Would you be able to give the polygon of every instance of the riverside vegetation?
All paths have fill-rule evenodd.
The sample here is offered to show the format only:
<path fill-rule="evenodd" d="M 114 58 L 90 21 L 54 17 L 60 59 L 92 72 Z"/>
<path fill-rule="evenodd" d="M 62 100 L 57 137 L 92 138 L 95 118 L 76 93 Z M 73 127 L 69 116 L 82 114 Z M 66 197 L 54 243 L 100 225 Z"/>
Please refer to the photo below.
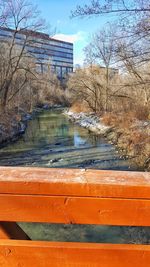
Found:
<path fill-rule="evenodd" d="M 70 98 L 71 106 L 70 110 L 73 114 L 69 116 L 75 119 L 76 114 L 80 113 L 80 125 L 87 127 L 87 124 L 82 122 L 82 114 L 85 114 L 89 118 L 91 113 L 96 115 L 96 120 L 101 125 L 97 125 L 97 132 L 103 134 L 114 144 L 118 146 L 123 156 L 128 157 L 132 157 L 137 164 L 146 170 L 150 170 L 150 88 L 147 83 L 145 86 L 144 84 L 133 85 L 133 73 L 121 73 L 117 70 L 112 68 L 103 67 L 95 65 L 87 65 L 83 68 L 80 68 L 69 78 L 67 86 L 68 94 Z M 99 128 L 103 128 L 102 125 L 107 126 L 103 133 Z M 147 100 L 145 100 L 145 91 L 144 86 L 146 87 Z M 93 121 L 91 123 L 90 129 L 92 127 Z M 98 46 L 101 43 L 97 43 Z M 146 70 L 148 71 L 148 66 Z M 91 129 L 95 131 L 96 129 Z"/>
<path fill-rule="evenodd" d="M 116 146 L 120 153 L 122 158 L 127 159 L 137 164 L 137 168 L 142 168 L 140 169 L 150 171 L 150 134 L 149 136 L 150 128 L 150 123 L 147 121 L 137 120 L 133 115 L 126 113 L 120 114 L 106 113 L 100 116 L 92 112 L 84 112 L 80 112 L 76 110 L 82 110 L 82 108 L 77 108 L 77 106 L 72 106 L 66 113 L 69 118 L 73 121 L 81 126 L 86 128 L 93 132 L 106 138 L 112 144 Z"/>

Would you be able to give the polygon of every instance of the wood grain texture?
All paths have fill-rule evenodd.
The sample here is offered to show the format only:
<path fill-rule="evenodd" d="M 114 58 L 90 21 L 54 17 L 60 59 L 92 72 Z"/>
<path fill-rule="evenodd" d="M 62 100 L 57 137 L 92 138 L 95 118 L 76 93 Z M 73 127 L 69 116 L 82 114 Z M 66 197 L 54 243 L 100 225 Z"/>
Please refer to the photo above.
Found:
<path fill-rule="evenodd" d="M 91 224 L 114 225 L 121 225 L 144 226 L 150 226 L 150 200 L 138 199 L 139 200 L 129 199 L 101 198 L 83 197 L 73 197 L 53 196 L 11 195 L 7 194 L 5 195 L 0 195 L 0 217 L 2 221 L 35 222 L 69 223 L 74 224 Z"/>
<path fill-rule="evenodd" d="M 123 198 L 145 198 L 150 199 L 150 173 L 140 172 L 128 172 L 116 171 L 94 170 L 72 169 L 59 169 L 24 167 L 0 167 L 0 193 L 23 194 L 45 195 L 78 196 L 100 197 Z"/>
<path fill-rule="evenodd" d="M 0 243 L 0 267 L 29 267 L 27 266 L 37 267 L 91 267 L 149 267 L 150 263 L 150 246 L 138 245 L 112 245 L 106 244 L 72 243 L 39 242 L 33 241 L 13 241 L 2 240 Z"/>

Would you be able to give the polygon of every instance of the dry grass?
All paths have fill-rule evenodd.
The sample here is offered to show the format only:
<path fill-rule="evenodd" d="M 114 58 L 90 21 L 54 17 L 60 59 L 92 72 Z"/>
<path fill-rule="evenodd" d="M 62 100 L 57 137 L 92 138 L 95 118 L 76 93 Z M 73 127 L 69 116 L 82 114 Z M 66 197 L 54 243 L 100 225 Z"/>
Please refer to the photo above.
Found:
<path fill-rule="evenodd" d="M 126 129 L 130 128 L 135 120 L 135 117 L 133 112 L 129 112 L 127 113 L 106 113 L 102 116 L 101 120 L 102 118 L 103 123 L 109 126 L 125 128 Z"/>
<path fill-rule="evenodd" d="M 135 109 L 134 116 L 139 120 L 148 120 L 149 118 L 149 114 L 150 116 L 149 112 L 150 112 L 148 108 L 149 107 L 143 106 L 137 106 Z"/>
<path fill-rule="evenodd" d="M 13 124 L 13 122 L 16 122 L 21 120 L 21 115 L 15 114 L 15 112 L 13 111 L 9 111 L 9 112 L 1 114 L 0 115 L 0 124 L 3 125 L 9 129 L 9 126 L 11 129 L 11 124 Z"/>
<path fill-rule="evenodd" d="M 87 113 L 88 113 L 92 111 L 86 103 L 86 102 L 83 101 L 82 103 L 80 102 L 76 102 L 71 106 L 70 111 L 78 113 L 82 112 Z"/>
<path fill-rule="evenodd" d="M 103 115 L 102 119 L 103 123 L 110 126 L 115 128 L 114 132 L 118 133 L 117 138 L 117 143 L 115 139 L 115 143 L 119 145 L 119 147 L 125 149 L 129 155 L 132 155 L 135 159 L 139 166 L 144 166 L 146 161 L 150 158 L 150 127 L 147 123 L 147 126 L 144 126 L 144 118 L 148 119 L 147 118 L 147 113 L 145 113 L 145 109 L 140 115 L 140 110 L 139 108 L 139 113 L 133 112 L 115 114 L 111 113 L 107 113 Z M 143 122 L 140 122 L 137 118 L 143 119 Z"/>
<path fill-rule="evenodd" d="M 5 141 L 10 139 L 11 138 L 16 134 L 17 134 L 19 125 L 18 126 L 18 122 L 19 122 L 21 118 L 20 115 L 16 115 L 13 111 L 9 111 L 11 112 L 8 112 L 4 114 L 0 114 L 0 143 L 1 143 Z"/>

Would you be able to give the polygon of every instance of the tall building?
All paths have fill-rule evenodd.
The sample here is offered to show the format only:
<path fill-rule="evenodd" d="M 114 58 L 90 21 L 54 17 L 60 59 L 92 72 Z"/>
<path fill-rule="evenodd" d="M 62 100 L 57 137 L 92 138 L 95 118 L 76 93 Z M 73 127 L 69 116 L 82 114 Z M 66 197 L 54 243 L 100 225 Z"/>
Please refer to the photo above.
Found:
<path fill-rule="evenodd" d="M 65 78 L 67 74 L 73 72 L 73 44 L 68 42 L 62 41 L 56 39 L 51 37 L 47 34 L 31 31 L 21 31 L 21 30 L 16 34 L 15 35 L 15 42 L 20 46 L 24 44 L 27 38 L 27 42 L 25 48 L 35 59 L 37 68 L 37 71 L 42 73 L 47 71 L 50 65 L 50 67 L 51 71 L 57 74 L 57 76 L 61 81 Z M 0 42 L 7 42 L 11 41 L 14 35 L 14 30 L 5 28 L 0 28 Z"/>

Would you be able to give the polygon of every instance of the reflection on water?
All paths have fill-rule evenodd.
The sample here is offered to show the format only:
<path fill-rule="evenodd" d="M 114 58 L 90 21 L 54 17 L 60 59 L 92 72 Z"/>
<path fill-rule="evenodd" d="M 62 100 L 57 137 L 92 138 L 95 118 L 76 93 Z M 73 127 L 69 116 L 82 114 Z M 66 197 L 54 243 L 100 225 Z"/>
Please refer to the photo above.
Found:
<path fill-rule="evenodd" d="M 75 131 L 74 134 L 74 146 L 76 147 L 80 147 L 84 146 L 84 148 L 86 143 L 87 145 L 87 141 L 86 138 L 81 138 L 78 132 Z"/>
<path fill-rule="evenodd" d="M 24 135 L 16 142 L 7 146 L 7 147 L 0 149 L 0 165 L 15 166 L 32 166 L 55 167 L 66 167 L 79 168 L 83 167 L 87 168 L 129 170 L 127 169 L 134 170 L 135 168 L 129 161 L 121 159 L 114 146 L 110 144 L 103 138 L 90 132 L 86 129 L 80 127 L 71 123 L 61 112 L 61 109 L 56 111 L 45 111 L 32 120 L 28 122 L 28 127 Z"/>

